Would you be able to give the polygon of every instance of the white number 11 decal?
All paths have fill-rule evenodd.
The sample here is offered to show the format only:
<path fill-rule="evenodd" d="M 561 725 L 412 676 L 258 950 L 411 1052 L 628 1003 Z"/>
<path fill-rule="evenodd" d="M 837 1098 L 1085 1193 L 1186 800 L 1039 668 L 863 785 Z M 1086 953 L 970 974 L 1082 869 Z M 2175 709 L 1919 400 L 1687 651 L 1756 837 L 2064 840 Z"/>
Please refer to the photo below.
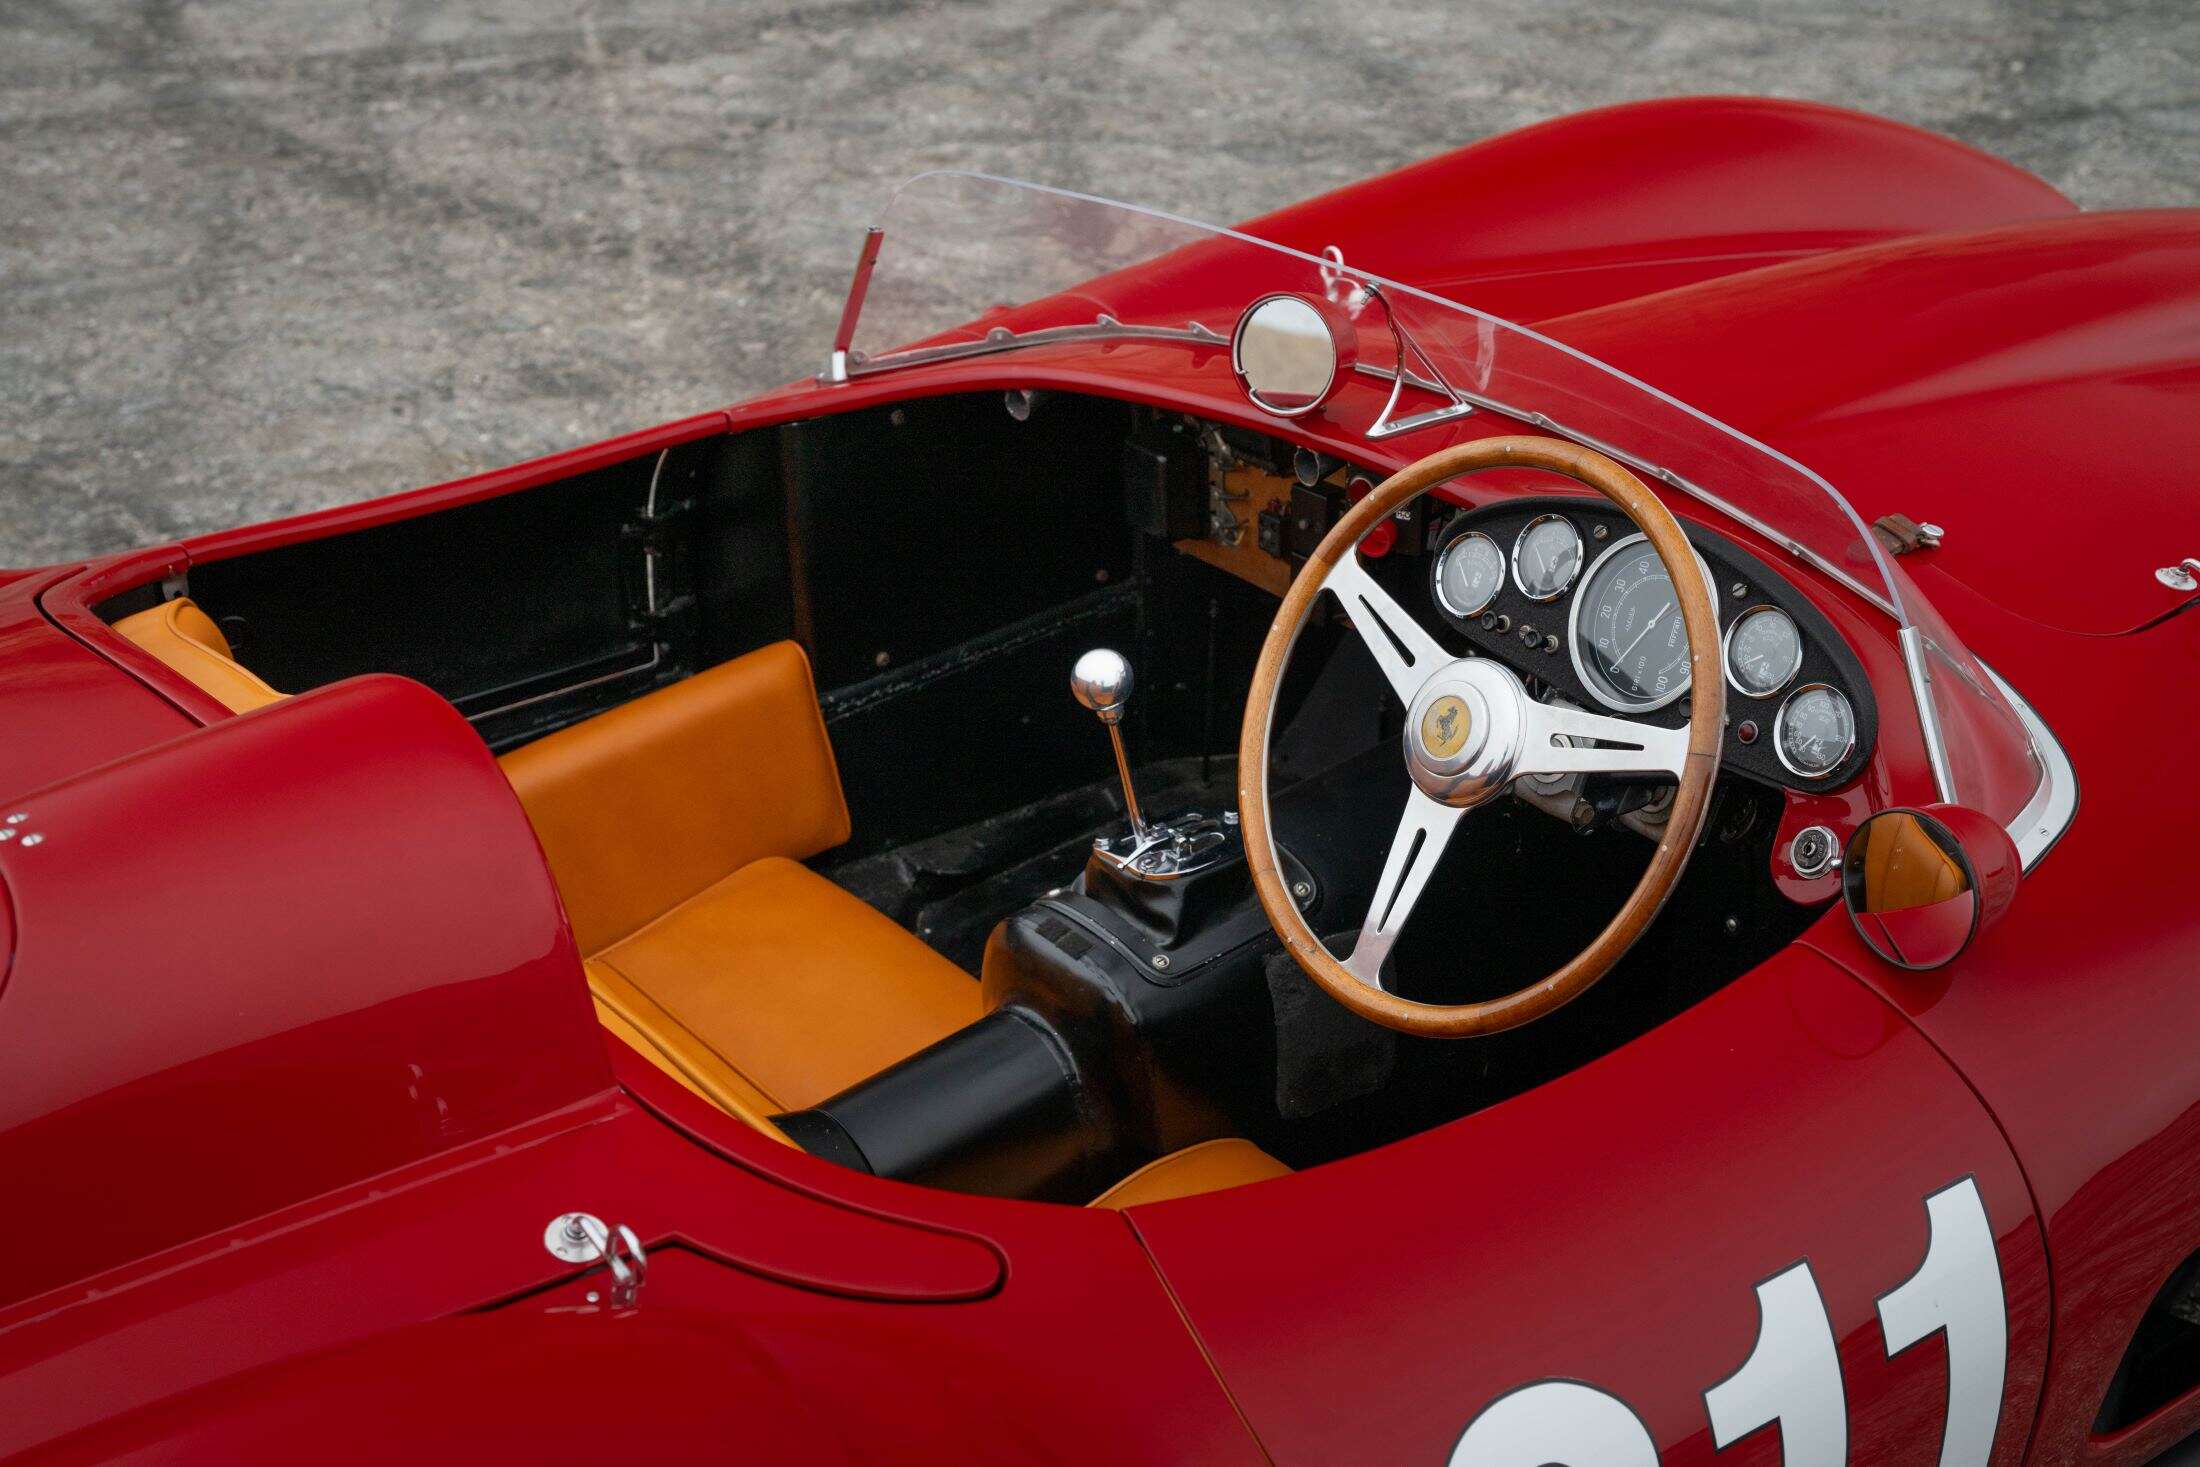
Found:
<path fill-rule="evenodd" d="M 1704 1394 L 1715 1446 L 1722 1449 L 1759 1428 L 1777 1421 L 1781 1432 L 1783 1467 L 1841 1467 L 1847 1456 L 1847 1422 L 1838 1352 L 1824 1303 L 1807 1262 L 1800 1262 L 1756 1287 L 1761 1322 L 1755 1346 L 1739 1370 Z"/>
<path fill-rule="evenodd" d="M 1876 1301 L 1889 1358 L 1940 1332 L 1946 1339 L 1948 1396 L 1939 1467 L 1987 1467 L 1998 1423 L 2006 1369 L 2007 1319 L 1994 1236 L 1975 1180 L 1968 1177 L 1925 1199 L 1929 1230 L 1926 1255 L 1914 1274 Z M 1722 1450 L 1764 1426 L 1778 1423 L 1784 1467 L 1842 1467 L 1847 1458 L 1847 1412 L 1837 1346 L 1822 1295 L 1806 1259 L 1756 1286 L 1760 1318 L 1757 1340 L 1741 1367 L 1703 1395 L 1715 1446 Z M 1655 1464 L 1655 1449 L 1637 1414 L 1617 1397 L 1577 1380 L 1544 1380 L 1507 1393 L 1485 1408 L 1460 1438 L 1450 1458 L 1451 1467 L 1512 1467 L 1549 1463 L 1564 1467 Z"/>
<path fill-rule="evenodd" d="M 1927 1253 L 1916 1274 L 1879 1299 L 1877 1306 L 1890 1358 L 1938 1332 L 1945 1332 L 1948 1375 L 1948 1402 L 1939 1467 L 1983 1467 L 1989 1460 L 2002 1403 L 2007 1351 L 2007 1318 L 1992 1230 L 1974 1180 L 1967 1178 L 1927 1199 L 1929 1234 Z"/>

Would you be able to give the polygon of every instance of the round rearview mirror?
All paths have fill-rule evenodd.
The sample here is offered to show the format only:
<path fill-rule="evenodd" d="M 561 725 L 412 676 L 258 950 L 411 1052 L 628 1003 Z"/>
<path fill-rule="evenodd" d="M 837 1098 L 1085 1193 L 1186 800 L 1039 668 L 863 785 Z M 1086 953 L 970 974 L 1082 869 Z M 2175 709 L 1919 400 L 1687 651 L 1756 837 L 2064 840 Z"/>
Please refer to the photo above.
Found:
<path fill-rule="evenodd" d="M 1914 972 L 1937 969 L 1954 960 L 2012 902 L 2022 865 L 2007 832 L 1989 818 L 1966 808 L 1942 805 L 1926 809 L 1890 809 L 1871 816 L 1853 833 L 1843 865 L 1843 895 L 1856 931 L 1881 959 Z"/>
<path fill-rule="evenodd" d="M 1257 299 L 1241 314 L 1232 337 L 1232 364 L 1242 389 L 1254 405 L 1275 416 L 1290 418 L 1308 414 L 1334 395 L 1350 372 L 1357 356 L 1356 337 L 1348 316 L 1326 300 L 1281 292 Z"/>

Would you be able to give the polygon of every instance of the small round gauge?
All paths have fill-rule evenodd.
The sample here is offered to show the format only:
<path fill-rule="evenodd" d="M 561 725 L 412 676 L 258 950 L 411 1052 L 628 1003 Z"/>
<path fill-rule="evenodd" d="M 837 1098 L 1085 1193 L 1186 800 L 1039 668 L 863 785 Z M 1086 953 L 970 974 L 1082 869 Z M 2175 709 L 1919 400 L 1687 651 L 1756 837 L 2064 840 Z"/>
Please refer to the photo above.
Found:
<path fill-rule="evenodd" d="M 1455 616 L 1470 617 L 1482 613 L 1502 586 L 1505 573 L 1505 557 L 1496 542 L 1482 532 L 1470 532 L 1453 541 L 1440 555 L 1436 568 L 1435 593 L 1441 605 Z"/>
<path fill-rule="evenodd" d="M 1571 522 L 1557 514 L 1545 514 L 1530 521 L 1517 536 L 1512 554 L 1513 579 L 1522 593 L 1536 602 L 1555 600 L 1571 586 L 1583 563 L 1582 537 Z"/>
<path fill-rule="evenodd" d="M 1758 606 L 1747 611 L 1730 626 L 1725 638 L 1724 659 L 1728 682 L 1738 691 L 1752 697 L 1767 698 L 1784 688 L 1801 667 L 1803 651 L 1801 636 L 1791 616 L 1776 606 Z"/>
<path fill-rule="evenodd" d="M 1614 543 L 1593 566 L 1572 609 L 1571 654 L 1574 668 L 1590 692 L 1609 707 L 1623 712 L 1643 712 L 1662 707 L 1684 694 L 1691 682 L 1690 651 L 1678 596 L 1656 548 L 1638 533 Z"/>
<path fill-rule="evenodd" d="M 1808 684 L 1796 690 L 1782 705 L 1775 720 L 1774 741 L 1779 760 L 1791 772 L 1809 778 L 1821 778 L 1835 770 L 1853 750 L 1856 739 L 1856 721 L 1850 702 L 1840 691 L 1825 684 Z"/>

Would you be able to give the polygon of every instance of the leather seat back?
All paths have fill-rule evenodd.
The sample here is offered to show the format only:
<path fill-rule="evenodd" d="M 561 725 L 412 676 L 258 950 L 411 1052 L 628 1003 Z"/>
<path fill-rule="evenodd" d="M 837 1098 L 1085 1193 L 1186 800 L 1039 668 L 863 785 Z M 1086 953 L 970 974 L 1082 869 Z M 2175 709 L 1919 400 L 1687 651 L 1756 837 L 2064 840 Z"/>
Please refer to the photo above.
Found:
<path fill-rule="evenodd" d="M 851 826 L 805 653 L 792 642 L 777 642 L 507 753 L 501 762 L 532 820 L 564 897 L 581 952 L 597 954 L 739 869 L 770 855 L 800 860 L 845 842 Z"/>

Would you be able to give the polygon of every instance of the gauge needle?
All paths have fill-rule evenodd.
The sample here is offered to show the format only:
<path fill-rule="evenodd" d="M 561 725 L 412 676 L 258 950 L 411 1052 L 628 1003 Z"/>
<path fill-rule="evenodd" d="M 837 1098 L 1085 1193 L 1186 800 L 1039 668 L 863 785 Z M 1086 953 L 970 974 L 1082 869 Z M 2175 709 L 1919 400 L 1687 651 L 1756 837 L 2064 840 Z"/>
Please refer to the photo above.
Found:
<path fill-rule="evenodd" d="M 1668 603 L 1654 615 L 1632 642 L 1614 659 L 1616 663 L 1624 662 L 1640 642 L 1652 631 L 1667 612 L 1673 609 L 1674 603 Z"/>

